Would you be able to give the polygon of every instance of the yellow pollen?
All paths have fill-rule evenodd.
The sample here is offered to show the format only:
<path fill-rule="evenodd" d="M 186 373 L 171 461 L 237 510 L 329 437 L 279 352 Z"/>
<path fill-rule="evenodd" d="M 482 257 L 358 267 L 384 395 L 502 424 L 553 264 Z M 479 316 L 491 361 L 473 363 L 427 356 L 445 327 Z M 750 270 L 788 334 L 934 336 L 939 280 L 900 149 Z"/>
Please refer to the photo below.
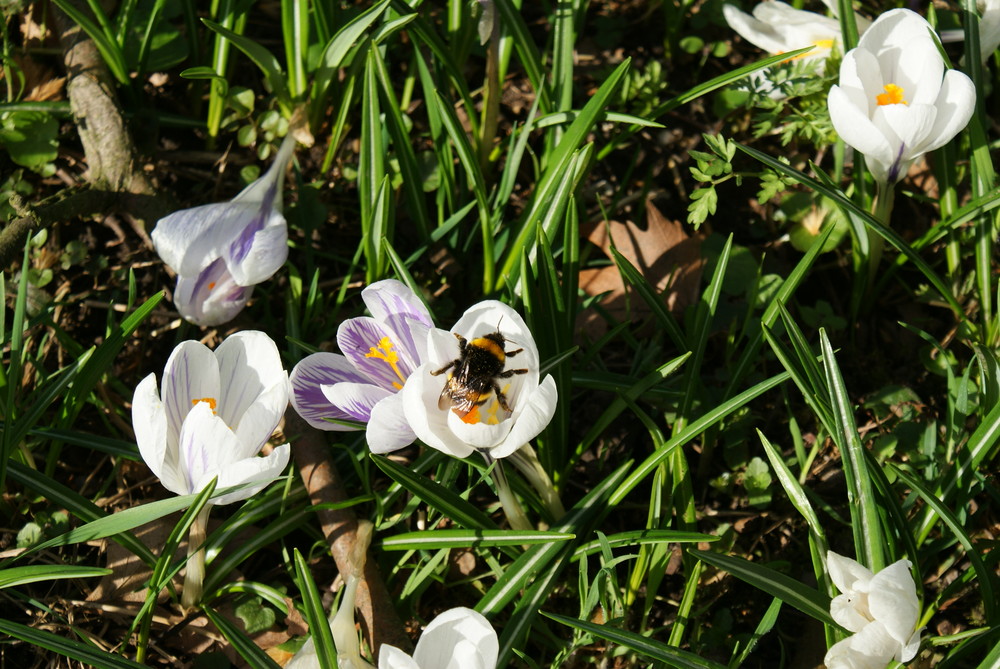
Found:
<path fill-rule="evenodd" d="M 217 399 L 209 397 L 204 398 L 197 398 L 191 400 L 193 406 L 200 402 L 204 402 L 208 404 L 214 415 L 216 413 L 217 405 Z"/>
<path fill-rule="evenodd" d="M 216 284 L 217 283 L 213 281 L 208 284 L 208 288 L 209 290 L 213 290 L 215 288 Z"/>
<path fill-rule="evenodd" d="M 405 383 L 406 378 L 399 369 L 397 364 L 399 360 L 398 354 L 393 348 L 393 343 L 389 337 L 383 337 L 379 342 L 378 347 L 371 347 L 365 358 L 374 358 L 382 360 L 388 364 L 401 382 Z M 402 388 L 402 383 L 394 382 L 391 384 L 398 390 Z"/>
<path fill-rule="evenodd" d="M 902 98 L 904 93 L 903 88 L 891 83 L 884 86 L 885 93 L 876 95 L 876 99 L 878 106 L 883 106 L 893 104 L 908 104 L 908 102 Z"/>

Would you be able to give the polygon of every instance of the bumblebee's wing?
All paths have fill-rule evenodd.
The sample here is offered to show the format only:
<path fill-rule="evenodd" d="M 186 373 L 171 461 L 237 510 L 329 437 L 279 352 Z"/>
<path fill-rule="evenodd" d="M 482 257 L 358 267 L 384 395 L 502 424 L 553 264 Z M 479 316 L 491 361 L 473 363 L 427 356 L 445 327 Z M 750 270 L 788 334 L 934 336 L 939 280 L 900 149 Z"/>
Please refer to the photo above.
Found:
<path fill-rule="evenodd" d="M 462 384 L 459 379 L 450 374 L 439 397 L 438 406 L 440 410 L 452 410 L 463 419 L 481 404 L 481 395 L 475 391 Z"/>

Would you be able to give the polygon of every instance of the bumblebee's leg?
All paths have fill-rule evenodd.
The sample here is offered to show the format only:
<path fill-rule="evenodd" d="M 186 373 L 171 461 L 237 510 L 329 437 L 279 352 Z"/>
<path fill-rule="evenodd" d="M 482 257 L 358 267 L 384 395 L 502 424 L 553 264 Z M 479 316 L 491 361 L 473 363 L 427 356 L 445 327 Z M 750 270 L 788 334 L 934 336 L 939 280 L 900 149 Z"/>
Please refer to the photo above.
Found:
<path fill-rule="evenodd" d="M 513 412 L 507 401 L 506 396 L 498 384 L 495 380 L 492 383 L 492 389 L 495 397 L 502 408 L 509 413 Z"/>
<path fill-rule="evenodd" d="M 448 363 L 447 365 L 436 371 L 430 371 L 431 375 L 437 376 L 443 373 L 452 367 L 458 365 L 464 357 L 467 344 L 467 340 L 461 335 L 457 333 L 454 333 L 455 337 L 459 340 L 460 352 L 460 357 Z"/>
<path fill-rule="evenodd" d="M 436 376 L 441 374 L 459 363 L 460 363 L 460 359 L 455 359 L 440 369 L 435 371 L 431 371 L 430 374 Z"/>
<path fill-rule="evenodd" d="M 523 348 L 512 351 L 506 351 L 504 352 L 506 357 L 512 357 L 520 353 L 524 350 Z"/>
<path fill-rule="evenodd" d="M 499 378 L 509 378 L 514 375 L 518 375 L 527 373 L 529 369 L 516 369 L 504 371 L 496 376 Z"/>

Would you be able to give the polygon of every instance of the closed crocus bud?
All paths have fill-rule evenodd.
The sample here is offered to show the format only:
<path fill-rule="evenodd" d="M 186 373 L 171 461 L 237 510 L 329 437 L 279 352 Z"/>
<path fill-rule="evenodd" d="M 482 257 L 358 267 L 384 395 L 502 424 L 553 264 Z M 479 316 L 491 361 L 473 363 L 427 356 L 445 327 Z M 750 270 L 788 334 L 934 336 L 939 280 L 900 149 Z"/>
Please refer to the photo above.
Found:
<path fill-rule="evenodd" d="M 426 361 L 411 374 L 401 393 L 406 419 L 414 433 L 427 445 L 456 457 L 465 458 L 477 450 L 493 459 L 507 457 L 536 437 L 549 423 L 556 409 L 557 393 L 554 379 L 549 375 L 540 380 L 538 348 L 520 314 L 499 301 L 484 301 L 467 310 L 450 332 L 435 329 L 428 332 Z"/>
<path fill-rule="evenodd" d="M 472 609 L 458 607 L 446 611 L 437 616 L 423 631 L 412 656 L 391 645 L 383 644 L 380 650 L 378 669 L 495 669 L 499 654 L 499 644 L 497 634 L 485 617 Z"/>
<path fill-rule="evenodd" d="M 829 112 L 834 128 L 847 144 L 863 154 L 874 178 L 881 183 L 893 185 L 905 176 L 911 164 L 922 155 L 944 145 L 966 126 L 974 110 L 976 96 L 973 82 L 964 74 L 955 70 L 947 71 L 928 23 L 913 11 L 896 8 L 880 16 L 861 38 L 857 47 L 846 54 L 841 66 L 839 84 L 832 87 L 828 97 Z"/>
<path fill-rule="evenodd" d="M 289 444 L 278 446 L 265 457 L 257 456 L 274 431 L 288 404 L 288 380 L 274 342 L 263 332 L 246 331 L 228 337 L 214 352 L 197 341 L 182 342 L 171 354 L 163 373 L 162 391 L 158 393 L 155 375 L 151 374 L 141 381 L 134 393 L 132 415 L 137 444 L 142 458 L 167 489 L 179 496 L 199 492 L 216 476 L 218 489 L 253 482 L 251 487 L 216 498 L 209 504 L 227 504 L 248 498 L 270 483 L 282 473 L 289 459 Z"/>
<path fill-rule="evenodd" d="M 875 574 L 854 560 L 829 551 L 827 557 L 827 566 L 832 581 L 841 593 L 831 601 L 831 615 L 836 622 L 854 634 L 830 647 L 825 658 L 826 669 L 883 669 L 889 661 L 906 662 L 913 658 L 919 648 L 921 629 L 915 629 L 920 611 L 915 584 L 910 571 L 911 563 L 907 560 L 899 560 Z"/>
<path fill-rule="evenodd" d="M 159 220 L 151 235 L 156 250 L 163 261 L 178 274 L 174 300 L 180 314 L 187 320 L 202 326 L 216 325 L 227 322 L 243 309 L 252 294 L 253 286 L 270 278 L 281 268 L 287 257 L 287 225 L 282 212 L 282 189 L 285 171 L 295 146 L 295 141 L 290 132 L 282 144 L 274 162 L 264 175 L 252 183 L 229 202 L 204 205 L 176 212 Z"/>

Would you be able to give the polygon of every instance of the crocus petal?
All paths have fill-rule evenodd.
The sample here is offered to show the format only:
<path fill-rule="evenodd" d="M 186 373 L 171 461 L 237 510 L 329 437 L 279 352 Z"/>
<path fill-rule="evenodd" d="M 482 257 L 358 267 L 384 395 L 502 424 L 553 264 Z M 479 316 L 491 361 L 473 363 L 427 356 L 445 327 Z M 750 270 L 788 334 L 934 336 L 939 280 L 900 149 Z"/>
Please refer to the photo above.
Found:
<path fill-rule="evenodd" d="M 368 422 L 372 412 L 372 408 L 379 402 L 394 393 L 369 383 L 359 383 L 341 382 L 331 386 L 323 385 L 322 389 L 328 401 L 334 406 L 349 416 L 351 420 Z"/>
<path fill-rule="evenodd" d="M 402 398 L 405 418 L 416 436 L 427 445 L 455 457 L 464 458 L 472 454 L 473 449 L 454 435 L 448 426 L 448 416 L 451 412 L 436 409 L 442 386 L 440 377 L 431 376 L 430 371 L 435 367 L 427 362 L 412 373 L 400 394 Z"/>
<path fill-rule="evenodd" d="M 285 412 L 289 403 L 287 382 L 283 378 L 285 374 L 283 369 L 280 373 L 280 381 L 261 393 L 240 418 L 239 423 L 234 429 L 229 422 L 230 427 L 234 430 L 241 445 L 239 455 L 245 458 L 256 455 L 273 434 Z"/>
<path fill-rule="evenodd" d="M 226 227 L 226 223 L 235 213 L 247 208 L 247 204 L 233 208 L 230 203 L 214 203 L 177 211 L 159 220 L 150 235 L 157 253 L 168 266 L 180 275 L 194 276 L 198 274 L 210 263 L 220 255 L 215 236 L 220 226 Z"/>
<path fill-rule="evenodd" d="M 180 465 L 185 477 L 185 490 L 171 490 L 178 494 L 190 494 L 200 491 L 214 477 L 219 475 L 224 467 L 232 464 L 232 455 L 240 450 L 240 445 L 236 436 L 221 418 L 216 416 L 207 402 L 198 402 L 187 415 L 181 430 L 179 441 L 179 457 Z"/>
<path fill-rule="evenodd" d="M 174 294 L 174 303 L 182 317 L 191 322 L 203 326 L 211 326 L 225 323 L 233 319 L 246 305 L 252 295 L 253 286 L 238 286 L 228 270 L 223 259 L 218 258 L 199 273 L 192 276 L 179 274 Z"/>
<path fill-rule="evenodd" d="M 922 632 L 925 628 L 922 627 L 914 631 L 914 632 L 903 646 L 899 648 L 894 658 L 897 662 L 904 663 L 909 661 L 915 657 L 920 645 Z"/>
<path fill-rule="evenodd" d="M 875 622 L 868 625 L 859 632 L 837 643 L 828 650 L 824 659 L 827 669 L 884 669 L 893 656 L 895 651 L 896 643 L 881 624 Z"/>
<path fill-rule="evenodd" d="M 925 152 L 940 148 L 967 125 L 975 109 L 976 101 L 976 89 L 970 78 L 955 70 L 949 70 L 945 75 L 935 106 L 938 110 L 934 126 L 928 131 L 927 142 L 918 149 Z"/>
<path fill-rule="evenodd" d="M 858 603 L 861 598 L 867 596 L 858 592 L 852 592 L 848 594 L 841 594 L 831 600 L 830 609 L 831 616 L 839 625 L 852 632 L 859 632 L 872 621 L 860 613 Z"/>
<path fill-rule="evenodd" d="M 512 417 L 513 427 L 501 443 L 492 449 L 491 454 L 493 458 L 503 458 L 511 454 L 538 436 L 550 422 L 554 414 L 558 400 L 558 395 L 555 382 L 551 375 L 547 375 L 543 381 L 530 396 L 519 399 L 519 408 L 523 405 L 523 410 L 516 418 Z"/>
<path fill-rule="evenodd" d="M 265 202 L 262 206 L 268 207 L 254 211 L 252 215 L 240 221 L 241 230 L 221 247 L 221 254 L 237 284 L 246 286 L 263 282 L 275 274 L 284 263 L 288 256 L 287 235 L 287 223 L 282 213 L 273 207 L 273 202 Z"/>
<path fill-rule="evenodd" d="M 286 376 L 276 344 L 263 332 L 250 330 L 237 333 L 229 337 L 216 349 L 215 356 L 218 362 L 221 387 L 225 389 L 217 408 L 218 415 L 229 425 L 236 428 L 240 419 L 265 389 L 275 385 L 284 387 Z"/>
<path fill-rule="evenodd" d="M 483 615 L 469 608 L 459 607 L 444 611 L 432 621 L 423 632 L 416 646 L 413 657 L 419 666 L 426 669 L 494 669 L 499 655 L 499 645 L 496 632 Z"/>
<path fill-rule="evenodd" d="M 853 559 L 838 554 L 832 551 L 827 552 L 827 569 L 832 581 L 840 592 L 847 593 L 855 590 L 855 585 L 859 583 L 868 583 L 873 577 L 873 573 L 868 569 Z"/>
<path fill-rule="evenodd" d="M 343 420 L 351 419 L 349 415 L 330 404 L 322 390 L 322 385 L 331 385 L 341 382 L 366 383 L 368 379 L 358 373 L 344 356 L 326 352 L 319 352 L 308 356 L 297 364 L 290 375 L 290 384 L 292 389 L 291 400 L 296 412 L 312 426 L 321 430 L 336 431 L 344 431 L 356 429 L 330 422 L 328 418 Z"/>
<path fill-rule="evenodd" d="M 394 316 L 405 315 L 429 328 L 433 326 L 431 317 L 425 305 L 409 287 L 397 280 L 387 279 L 369 285 L 362 292 L 362 298 L 373 318 L 379 321 L 385 321 Z"/>
<path fill-rule="evenodd" d="M 141 381 L 135 390 L 132 403 L 132 419 L 137 445 L 141 456 L 155 476 L 162 480 L 167 477 L 174 479 L 176 475 L 176 454 L 169 452 L 167 448 L 167 423 L 166 412 L 158 393 L 155 375 L 151 373 Z M 168 462 L 171 458 L 175 462 Z M 177 486 L 176 481 L 171 484 Z"/>
<path fill-rule="evenodd" d="M 162 380 L 162 394 L 168 422 L 168 443 L 177 443 L 182 425 L 186 417 L 196 403 L 207 398 L 217 401 L 220 393 L 218 365 L 215 355 L 206 346 L 195 341 L 185 341 L 176 347 L 167 361 Z"/>
<path fill-rule="evenodd" d="M 337 339 L 339 348 L 356 369 L 369 377 L 372 382 L 387 390 L 398 391 L 412 371 L 405 359 L 399 355 L 400 345 L 394 333 L 373 318 L 365 317 L 357 317 L 343 322 L 338 329 Z"/>
<path fill-rule="evenodd" d="M 398 648 L 388 644 L 381 644 L 379 656 L 379 669 L 422 669 L 413 658 Z"/>
<path fill-rule="evenodd" d="M 217 489 L 248 483 L 256 482 L 257 484 L 233 493 L 221 496 L 213 500 L 213 504 L 220 505 L 228 504 L 246 499 L 254 495 L 264 488 L 281 475 L 288 463 L 290 454 L 290 444 L 284 444 L 275 448 L 265 457 L 250 457 L 226 465 L 218 474 Z"/>
<path fill-rule="evenodd" d="M 366 439 L 370 450 L 374 453 L 382 454 L 394 451 L 409 445 L 415 440 L 416 436 L 406 420 L 401 393 L 395 393 L 379 401 L 372 409 L 370 418 L 366 431 Z"/>
<path fill-rule="evenodd" d="M 914 581 L 910 571 L 911 563 L 904 558 L 883 569 L 872 577 L 868 605 L 873 618 L 882 623 L 891 637 L 901 646 L 905 646 L 910 639 L 919 617 L 919 602 L 916 595 Z"/>
<path fill-rule="evenodd" d="M 723 16 L 731 28 L 750 43 L 769 53 L 776 54 L 789 50 L 771 26 L 729 4 L 723 4 Z"/>

